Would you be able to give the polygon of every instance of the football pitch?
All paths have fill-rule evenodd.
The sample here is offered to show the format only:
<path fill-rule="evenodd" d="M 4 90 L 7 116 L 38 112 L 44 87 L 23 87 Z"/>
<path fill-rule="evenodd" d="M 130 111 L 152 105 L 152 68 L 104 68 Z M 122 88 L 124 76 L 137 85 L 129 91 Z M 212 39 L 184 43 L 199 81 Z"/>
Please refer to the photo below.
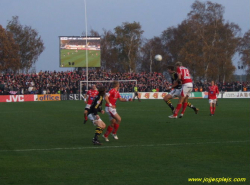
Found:
<path fill-rule="evenodd" d="M 85 106 L 83 101 L 38 102 L 6 103 L 0 103 L 0 184 L 33 185 L 37 184 L 56 185 L 92 185 L 96 184 L 101 185 L 174 185 L 197 184 L 218 184 L 217 182 L 190 182 L 189 178 L 232 178 L 245 178 L 245 182 L 220 182 L 220 184 L 250 184 L 250 108 L 249 99 L 220 99 L 214 117 L 209 116 L 209 107 L 207 99 L 192 99 L 189 101 L 201 110 L 196 116 L 193 110 L 188 107 L 183 118 L 179 119 L 169 119 L 170 109 L 162 100 L 146 100 L 131 102 L 118 102 L 118 113 L 122 116 L 122 121 L 118 133 L 119 140 L 115 140 L 110 136 L 110 142 L 106 142 L 101 138 L 102 146 L 96 146 L 92 144 L 95 128 L 90 121 L 83 125 L 83 111 Z M 109 123 L 108 116 L 105 114 L 101 116 L 104 122 Z M 175 106 L 178 100 L 172 100 Z"/>
<path fill-rule="evenodd" d="M 60 53 L 60 67 L 86 67 L 86 50 L 80 50 L 62 49 Z M 92 50 L 88 50 L 88 67 L 100 67 L 100 50 L 96 50 L 94 51 Z M 72 65 L 72 62 L 74 62 L 74 65 Z"/>

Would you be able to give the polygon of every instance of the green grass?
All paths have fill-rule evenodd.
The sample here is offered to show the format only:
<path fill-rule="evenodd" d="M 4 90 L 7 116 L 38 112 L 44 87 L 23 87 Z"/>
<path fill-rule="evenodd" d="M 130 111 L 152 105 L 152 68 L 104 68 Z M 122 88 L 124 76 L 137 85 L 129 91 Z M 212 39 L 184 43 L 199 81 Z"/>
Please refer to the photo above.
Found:
<path fill-rule="evenodd" d="M 89 121 L 83 126 L 83 111 L 85 106 L 82 101 L 40 102 L 6 103 L 0 103 L 0 185 L 10 184 L 27 185 L 41 184 L 52 185 L 91 185 L 95 184 L 106 185 L 168 185 L 203 184 L 199 182 L 188 182 L 188 178 L 202 178 L 206 177 L 223 178 L 246 178 L 247 182 L 239 182 L 240 185 L 249 184 L 250 172 L 250 148 L 249 99 L 220 99 L 215 116 L 209 116 L 209 107 L 207 99 L 192 99 L 191 103 L 200 108 L 199 114 L 195 115 L 192 109 L 188 108 L 182 119 L 167 119 L 171 114 L 168 106 L 161 100 L 146 100 L 124 103 L 118 101 L 118 112 L 123 118 L 118 132 L 119 140 L 115 140 L 110 137 L 110 142 L 105 143 L 102 137 L 103 146 L 95 146 L 91 143 L 95 128 Z M 108 123 L 108 115 L 101 115 L 104 122 Z M 173 100 L 175 106 L 178 100 Z"/>
<path fill-rule="evenodd" d="M 61 60 L 60 67 L 68 67 L 86 67 L 86 50 L 79 50 L 76 52 L 75 52 L 76 50 L 67 49 L 63 49 L 60 53 L 60 58 Z M 88 53 L 88 67 L 100 67 L 100 50 L 93 51 L 89 50 Z M 72 66 L 72 62 L 74 62 L 74 65 Z M 69 65 L 69 62 L 71 62 L 71 65 Z"/>

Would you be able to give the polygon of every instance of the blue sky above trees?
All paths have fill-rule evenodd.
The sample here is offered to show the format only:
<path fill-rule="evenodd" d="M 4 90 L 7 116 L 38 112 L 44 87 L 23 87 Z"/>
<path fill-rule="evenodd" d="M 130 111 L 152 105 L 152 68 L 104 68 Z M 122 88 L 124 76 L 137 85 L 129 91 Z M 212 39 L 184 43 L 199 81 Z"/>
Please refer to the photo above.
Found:
<path fill-rule="evenodd" d="M 0 24 L 5 28 L 8 20 L 12 20 L 12 16 L 19 16 L 19 20 L 21 24 L 30 26 L 38 31 L 44 42 L 45 46 L 45 50 L 40 56 L 36 64 L 36 70 L 66 70 L 59 67 L 59 41 L 58 36 L 63 36 L 67 35 L 72 36 L 79 36 L 85 29 L 85 23 L 84 0 L 45 0 L 41 1 L 27 0 L 1 0 L 0 5 Z M 161 32 L 171 26 L 176 26 L 182 22 L 190 11 L 194 0 L 122 0 L 86 0 L 87 6 L 87 10 L 88 30 L 92 29 L 97 31 L 101 34 L 104 33 L 102 29 L 111 30 L 125 22 L 131 22 L 135 21 L 140 23 L 144 32 L 143 37 L 150 39 L 161 34 Z M 220 4 L 225 7 L 224 17 L 225 21 L 233 22 L 239 25 L 242 30 L 242 35 L 250 29 L 250 0 L 211 0 L 211 2 L 215 2 Z M 236 55 L 234 63 L 237 66 L 238 58 Z M 241 73 L 237 68 L 236 73 Z M 201 2 L 206 2 L 202 0 Z"/>

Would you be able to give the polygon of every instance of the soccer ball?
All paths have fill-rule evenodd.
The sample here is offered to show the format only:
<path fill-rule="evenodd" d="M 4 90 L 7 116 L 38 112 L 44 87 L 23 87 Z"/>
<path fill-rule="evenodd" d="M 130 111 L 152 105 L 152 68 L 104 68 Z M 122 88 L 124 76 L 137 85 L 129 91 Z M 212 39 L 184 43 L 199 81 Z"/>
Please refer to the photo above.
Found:
<path fill-rule="evenodd" d="M 155 57 L 156 62 L 157 61 L 161 61 L 162 60 L 162 56 L 159 54 L 158 53 Z"/>

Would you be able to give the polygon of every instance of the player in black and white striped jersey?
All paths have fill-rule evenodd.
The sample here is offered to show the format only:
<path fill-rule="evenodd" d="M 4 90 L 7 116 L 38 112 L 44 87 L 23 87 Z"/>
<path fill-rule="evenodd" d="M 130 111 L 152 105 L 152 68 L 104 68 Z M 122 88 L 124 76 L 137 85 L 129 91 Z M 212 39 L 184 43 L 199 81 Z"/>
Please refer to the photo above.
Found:
<path fill-rule="evenodd" d="M 98 94 L 94 99 L 89 109 L 88 114 L 88 118 L 91 122 L 92 120 L 93 125 L 96 126 L 95 134 L 93 140 L 92 139 L 93 144 L 98 145 L 102 145 L 98 139 L 100 135 L 106 127 L 106 124 L 103 122 L 98 114 L 98 112 L 101 112 L 103 115 L 105 111 L 103 110 L 102 109 L 102 103 L 104 99 L 105 94 L 106 92 L 105 87 L 100 87 L 98 90 L 99 93 Z"/>

